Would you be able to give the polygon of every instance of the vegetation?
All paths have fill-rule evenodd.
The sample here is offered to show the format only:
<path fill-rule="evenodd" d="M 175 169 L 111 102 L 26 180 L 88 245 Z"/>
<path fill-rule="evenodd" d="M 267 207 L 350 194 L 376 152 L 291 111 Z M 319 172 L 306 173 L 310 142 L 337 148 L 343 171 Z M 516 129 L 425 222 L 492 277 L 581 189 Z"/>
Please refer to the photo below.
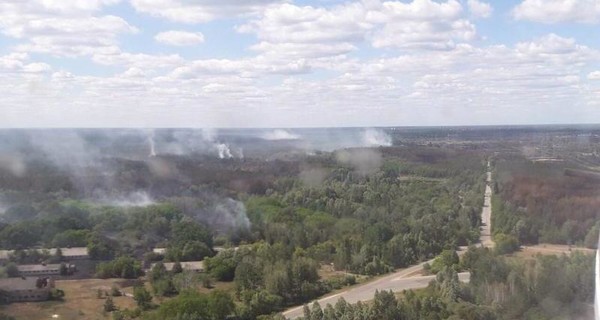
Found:
<path fill-rule="evenodd" d="M 591 248 L 595 248 L 597 244 L 600 213 L 597 209 L 600 205 L 597 191 L 600 186 L 600 180 L 584 175 L 574 175 L 570 173 L 577 164 L 569 161 L 554 163 L 543 163 L 533 162 L 517 156 L 498 158 L 495 165 L 496 171 L 494 188 L 496 193 L 492 199 L 492 204 L 494 212 L 492 219 L 493 232 L 511 236 L 515 238 L 519 243 L 532 244 L 540 242 L 548 243 L 585 245 Z M 504 236 L 500 237 L 505 240 Z"/>
<path fill-rule="evenodd" d="M 371 303 L 359 303 L 352 305 L 341 299 L 334 305 L 321 306 L 316 303 L 311 307 L 305 306 L 303 319 L 316 320 L 367 319 L 393 320 L 398 319 L 554 319 L 578 318 L 585 314 L 585 305 L 594 301 L 593 276 L 593 256 L 576 253 L 569 257 L 539 256 L 533 261 L 520 261 L 497 256 L 491 250 L 472 247 L 462 262 L 472 274 L 470 284 L 461 284 L 455 271 L 447 267 L 440 271 L 428 288 L 417 292 L 407 291 L 399 300 L 393 293 L 384 291 L 376 293 Z M 274 320 L 282 317 L 273 317 Z"/>

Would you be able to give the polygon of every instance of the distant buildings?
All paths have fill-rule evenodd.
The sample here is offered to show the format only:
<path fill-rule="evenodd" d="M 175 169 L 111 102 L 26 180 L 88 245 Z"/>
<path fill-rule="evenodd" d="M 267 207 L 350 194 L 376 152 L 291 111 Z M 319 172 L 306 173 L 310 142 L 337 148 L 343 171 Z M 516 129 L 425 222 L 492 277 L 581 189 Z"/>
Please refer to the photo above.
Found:
<path fill-rule="evenodd" d="M 75 260 L 84 260 L 89 259 L 88 251 L 86 247 L 75 247 L 71 248 L 60 248 L 61 254 L 64 260 L 68 261 Z M 10 259 L 10 255 L 15 253 L 15 250 L 0 250 L 0 261 L 7 261 Z M 50 255 L 56 255 L 57 248 L 53 248 L 49 249 L 27 249 L 22 251 L 31 251 L 35 250 L 39 253 L 46 253 Z"/>
<path fill-rule="evenodd" d="M 181 262 L 182 269 L 185 271 L 191 271 L 201 273 L 205 271 L 204 262 L 202 261 L 191 261 L 189 262 Z M 175 264 L 176 263 L 163 263 L 167 271 L 172 271 Z M 151 269 L 157 264 L 155 263 L 151 265 Z"/>
<path fill-rule="evenodd" d="M 13 302 L 21 302 L 44 301 L 50 299 L 51 295 L 51 291 L 54 287 L 54 283 L 52 279 L 48 278 L 30 277 L 23 277 L 21 278 L 12 278 L 0 279 L 0 299 L 4 302 L 8 303 Z"/>
<path fill-rule="evenodd" d="M 30 276 L 40 276 L 63 275 L 69 275 L 73 274 L 76 270 L 76 266 L 72 264 L 64 264 L 63 274 L 61 274 L 61 264 L 36 264 L 34 265 L 21 265 L 17 266 L 20 275 L 25 277 Z"/>

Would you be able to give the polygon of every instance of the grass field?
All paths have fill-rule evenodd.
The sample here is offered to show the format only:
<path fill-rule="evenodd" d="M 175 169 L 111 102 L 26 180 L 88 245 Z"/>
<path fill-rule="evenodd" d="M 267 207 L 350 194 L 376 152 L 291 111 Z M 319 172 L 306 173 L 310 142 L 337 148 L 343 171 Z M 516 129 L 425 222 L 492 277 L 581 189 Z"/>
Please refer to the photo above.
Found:
<path fill-rule="evenodd" d="M 136 309 L 136 304 L 132 297 L 133 289 L 133 281 L 128 281 L 121 279 L 85 279 L 83 280 L 60 280 L 56 281 L 56 288 L 65 291 L 65 296 L 63 301 L 29 302 L 31 303 L 13 303 L 9 305 L 0 306 L 0 312 L 14 317 L 19 320 L 61 319 L 61 320 L 88 319 L 92 320 L 101 319 L 111 319 L 111 314 L 103 315 L 103 309 L 105 298 L 98 298 L 97 295 L 98 290 L 110 293 L 112 287 L 114 286 L 120 289 L 126 296 L 112 297 L 115 305 L 122 310 L 126 308 L 131 309 Z M 232 293 L 234 289 L 233 283 L 228 283 L 218 282 L 214 284 L 214 288 Z M 199 287 L 198 292 L 208 293 L 211 289 Z M 169 298 L 155 298 L 154 302 L 158 304 Z M 151 290 L 150 286 L 146 285 L 148 290 Z"/>
<path fill-rule="evenodd" d="M 113 285 L 117 287 L 126 293 L 132 294 L 132 287 L 124 284 L 122 279 L 108 279 L 104 280 L 96 279 L 88 279 L 86 280 L 68 280 L 56 281 L 56 288 L 64 290 L 65 294 L 64 301 L 54 301 L 23 303 L 15 303 L 0 307 L 1 312 L 14 317 L 20 320 L 57 319 L 63 319 L 67 320 L 76 319 L 110 319 L 110 315 L 104 316 L 102 313 L 105 300 L 97 298 L 97 291 L 99 290 L 110 292 Z M 114 304 L 121 309 L 128 308 L 132 309 L 135 308 L 135 302 L 132 297 L 122 296 L 120 297 L 113 297 Z"/>

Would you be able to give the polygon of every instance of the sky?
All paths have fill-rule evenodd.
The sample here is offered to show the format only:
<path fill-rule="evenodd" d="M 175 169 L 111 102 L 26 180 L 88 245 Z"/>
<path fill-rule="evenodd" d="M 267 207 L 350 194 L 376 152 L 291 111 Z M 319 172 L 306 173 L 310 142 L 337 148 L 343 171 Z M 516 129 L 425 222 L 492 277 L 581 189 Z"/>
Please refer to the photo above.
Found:
<path fill-rule="evenodd" d="M 413 0 L 68 0 L 1 0 L 0 5 L 0 128 L 28 127 L 136 127 L 140 128 L 185 127 L 189 128 L 407 126 L 600 123 L 600 0 Z"/>

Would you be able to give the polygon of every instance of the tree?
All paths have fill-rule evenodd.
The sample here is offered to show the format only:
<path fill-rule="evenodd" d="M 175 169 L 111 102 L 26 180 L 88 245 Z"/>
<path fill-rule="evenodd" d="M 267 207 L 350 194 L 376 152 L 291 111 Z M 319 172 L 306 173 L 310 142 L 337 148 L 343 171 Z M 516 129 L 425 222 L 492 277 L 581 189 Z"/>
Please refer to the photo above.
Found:
<path fill-rule="evenodd" d="M 87 246 L 88 254 L 92 260 L 107 260 L 112 259 L 115 254 L 115 250 L 116 244 L 112 243 L 106 238 L 98 234 L 93 234 L 88 237 Z"/>
<path fill-rule="evenodd" d="M 182 272 L 183 272 L 182 264 L 178 261 L 176 262 L 175 262 L 172 269 L 172 273 L 174 274 L 178 274 Z"/>
<path fill-rule="evenodd" d="M 208 300 L 209 312 L 212 319 L 217 320 L 224 319 L 234 311 L 235 306 L 233 301 L 230 295 L 220 290 L 216 290 L 211 292 L 208 296 Z"/>
<path fill-rule="evenodd" d="M 514 252 L 518 250 L 520 246 L 517 238 L 511 235 L 507 235 L 502 233 L 499 233 L 494 236 L 495 246 L 495 251 L 499 254 L 508 254 Z"/>
<path fill-rule="evenodd" d="M 113 300 L 109 295 L 105 300 L 103 307 L 104 311 L 107 312 L 111 312 L 116 310 L 116 306 L 114 304 Z"/>
<path fill-rule="evenodd" d="M 19 271 L 17 265 L 14 263 L 11 262 L 7 264 L 5 268 L 6 268 L 6 272 L 9 278 L 10 277 L 18 277 L 19 275 Z"/>
<path fill-rule="evenodd" d="M 142 286 L 138 286 L 134 287 L 134 299 L 136 302 L 139 308 L 143 310 L 147 310 L 151 308 L 152 306 L 152 297 L 150 293 Z"/>
<path fill-rule="evenodd" d="M 161 304 L 157 313 L 159 319 L 212 319 L 210 311 L 211 312 L 207 296 L 193 291 L 185 291 L 176 297 Z M 185 315 L 189 318 L 184 318 Z"/>

